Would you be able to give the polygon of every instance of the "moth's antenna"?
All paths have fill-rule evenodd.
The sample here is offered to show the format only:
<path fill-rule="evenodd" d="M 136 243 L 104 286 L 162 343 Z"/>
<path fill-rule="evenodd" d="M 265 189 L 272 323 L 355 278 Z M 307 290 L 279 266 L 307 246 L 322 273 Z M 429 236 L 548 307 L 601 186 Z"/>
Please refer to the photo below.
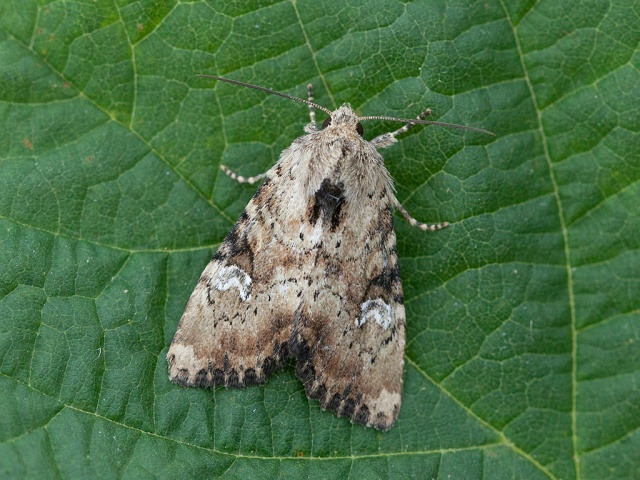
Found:
<path fill-rule="evenodd" d="M 228 83 L 242 86 L 254 89 L 309 105 L 327 113 L 330 117 L 333 113 L 328 109 L 316 103 L 267 88 L 235 80 L 204 74 L 197 74 L 198 77 L 209 78 Z M 495 136 L 495 134 L 484 129 L 435 121 L 430 121 L 415 119 L 408 119 L 385 116 L 367 116 L 358 118 L 359 121 L 368 120 L 383 120 L 400 122 L 410 124 L 426 124 L 473 131 Z"/>
<path fill-rule="evenodd" d="M 478 132 L 486 134 L 493 136 L 497 136 L 494 133 L 484 129 L 455 124 L 448 123 L 435 121 L 431 121 L 415 119 L 409 119 L 392 117 L 384 116 L 367 116 L 363 117 L 358 117 L 358 121 L 369 120 L 383 120 L 401 122 L 409 124 L 424 124 L 433 125 L 466 130 Z"/>
<path fill-rule="evenodd" d="M 283 93 L 275 91 L 271 89 L 235 80 L 233 80 L 216 76 L 201 74 L 197 74 L 196 76 L 200 77 L 216 79 L 216 80 L 232 84 L 234 84 L 254 89 L 293 100 L 299 102 L 307 104 L 321 110 L 331 116 L 331 111 L 313 102 L 296 97 Z"/>

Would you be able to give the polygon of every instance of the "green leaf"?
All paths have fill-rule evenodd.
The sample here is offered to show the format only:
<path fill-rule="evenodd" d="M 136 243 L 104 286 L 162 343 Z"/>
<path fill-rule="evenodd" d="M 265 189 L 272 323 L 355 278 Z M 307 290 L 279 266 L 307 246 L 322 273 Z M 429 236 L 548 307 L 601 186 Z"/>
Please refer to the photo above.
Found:
<path fill-rule="evenodd" d="M 636 478 L 640 467 L 640 102 L 638 3 L 586 0 L 415 2 L 372 1 L 294 2 L 4 0 L 0 5 L 0 437 L 0 478 L 447 478 L 598 479 Z M 411 117 L 431 106 L 434 119 L 489 129 L 498 136 L 432 127 L 415 127 L 384 153 L 401 201 L 413 216 L 424 222 L 450 221 L 449 229 L 427 234 L 396 220 L 407 313 L 407 347 L 403 405 L 398 423 L 386 434 L 348 423 L 307 400 L 290 364 L 263 386 L 237 390 L 182 389 L 168 381 L 165 355 L 190 292 L 211 255 L 257 188 L 235 183 L 218 170 L 223 162 L 245 176 L 266 170 L 309 120 L 305 106 L 262 93 L 197 77 L 198 73 L 221 75 L 305 97 L 306 83 L 313 83 L 317 102 L 332 109 L 348 100 L 361 114 Z M 366 136 L 370 138 L 398 125 L 368 121 Z"/>

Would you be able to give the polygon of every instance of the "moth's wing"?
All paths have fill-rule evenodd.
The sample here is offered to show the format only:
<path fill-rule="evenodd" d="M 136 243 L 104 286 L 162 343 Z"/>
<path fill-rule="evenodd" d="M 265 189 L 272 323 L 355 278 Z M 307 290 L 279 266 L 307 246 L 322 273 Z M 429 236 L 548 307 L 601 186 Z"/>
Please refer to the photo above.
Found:
<path fill-rule="evenodd" d="M 205 386 L 241 386 L 262 381 L 289 353 L 297 359 L 296 373 L 303 382 L 308 396 L 319 400 L 322 406 L 356 422 L 382 430 L 390 429 L 397 417 L 401 403 L 405 337 L 405 316 L 391 210 L 393 195 L 383 162 L 374 149 L 365 156 L 369 169 L 351 169 L 353 142 L 328 142 L 319 153 L 318 142 L 307 146 L 303 136 L 284 152 L 203 274 L 188 304 L 168 353 L 171 380 L 184 385 Z M 330 179 L 318 176 L 321 169 L 313 169 L 327 155 L 337 155 L 345 168 L 330 169 Z"/>
<path fill-rule="evenodd" d="M 272 245 L 273 225 L 264 210 L 264 204 L 274 204 L 273 199 L 281 195 L 283 186 L 273 182 L 268 178 L 257 192 L 202 274 L 189 300 L 167 355 L 170 380 L 183 385 L 212 387 L 219 385 L 238 387 L 263 382 L 272 371 L 280 366 L 287 353 L 287 346 L 291 330 L 291 321 L 299 301 L 296 292 L 289 291 L 297 285 L 284 283 L 278 285 L 280 295 L 273 295 L 272 288 L 277 280 L 274 259 L 291 257 L 279 254 L 277 245 Z M 278 273 L 287 274 L 284 265 Z"/>
<path fill-rule="evenodd" d="M 305 282 L 310 286 L 303 293 L 303 301 L 295 319 L 289 348 L 297 360 L 296 372 L 304 384 L 308 396 L 319 400 L 323 408 L 334 411 L 340 416 L 349 416 L 352 421 L 387 431 L 397 419 L 401 404 L 405 338 L 405 315 L 391 208 L 391 192 L 386 188 L 378 188 L 375 201 L 342 201 L 340 183 L 325 182 L 316 194 L 316 201 L 309 228 L 313 229 L 322 223 L 323 241 L 315 255 L 315 262 Z"/>

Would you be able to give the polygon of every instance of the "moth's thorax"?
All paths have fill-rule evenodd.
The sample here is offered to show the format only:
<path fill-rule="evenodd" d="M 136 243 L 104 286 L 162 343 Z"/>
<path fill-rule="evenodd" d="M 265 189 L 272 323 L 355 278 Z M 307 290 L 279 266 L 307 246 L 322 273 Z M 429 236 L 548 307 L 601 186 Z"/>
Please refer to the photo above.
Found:
<path fill-rule="evenodd" d="M 300 179 L 298 186 L 304 189 L 301 193 L 307 197 L 313 197 L 325 180 L 331 183 L 344 185 L 345 199 L 360 202 L 374 191 L 393 189 L 391 177 L 385 167 L 383 158 L 377 151 L 374 145 L 364 139 L 356 129 L 358 118 L 349 105 L 345 104 L 331 115 L 332 122 L 323 129 L 299 138 L 282 156 L 283 167 L 289 166 L 295 171 L 294 175 Z"/>

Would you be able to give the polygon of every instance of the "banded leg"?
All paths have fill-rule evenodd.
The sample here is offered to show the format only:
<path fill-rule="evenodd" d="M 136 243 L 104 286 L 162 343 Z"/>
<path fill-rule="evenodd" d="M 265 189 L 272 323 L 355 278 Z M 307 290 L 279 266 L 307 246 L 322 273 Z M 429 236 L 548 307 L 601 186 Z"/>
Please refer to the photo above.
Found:
<path fill-rule="evenodd" d="M 376 148 L 383 148 L 387 147 L 398 141 L 397 140 L 396 137 L 401 134 L 406 132 L 415 124 L 411 123 L 407 123 L 402 127 L 392 132 L 385 133 L 374 138 L 371 142 Z M 431 114 L 431 109 L 429 108 L 416 117 L 417 120 L 421 120 L 427 116 Z"/>
<path fill-rule="evenodd" d="M 253 184 L 260 181 L 266 177 L 266 172 L 255 176 L 247 177 L 242 176 L 237 174 L 224 165 L 220 165 L 220 169 L 225 172 L 228 176 L 239 183 L 244 183 Z"/>
<path fill-rule="evenodd" d="M 396 198 L 394 198 L 394 206 L 408 222 L 411 226 L 416 227 L 424 231 L 436 231 L 447 227 L 450 223 L 444 222 L 436 224 L 426 224 L 418 221 L 412 217 Z M 412 123 L 408 123 L 395 131 L 380 135 L 372 140 L 371 143 L 377 148 L 382 148 L 390 146 L 397 141 L 396 137 L 401 134 L 409 130 L 413 124 Z M 431 114 L 431 109 L 428 108 L 416 117 L 417 120 L 421 120 L 425 117 Z"/>
<path fill-rule="evenodd" d="M 428 224 L 422 223 L 413 218 L 407 211 L 399 202 L 398 200 L 394 198 L 394 206 L 408 222 L 411 226 L 416 227 L 424 231 L 435 231 L 440 230 L 449 226 L 449 222 L 445 222 L 434 224 Z"/>
<path fill-rule="evenodd" d="M 316 121 L 315 108 L 313 105 L 308 105 L 309 107 L 310 123 L 304 127 L 306 133 L 311 133 L 319 131 L 319 129 Z M 309 83 L 307 86 L 308 94 L 308 99 L 310 102 L 314 102 L 313 91 L 313 85 Z"/>
<path fill-rule="evenodd" d="M 231 170 L 225 165 L 220 165 L 221 170 L 225 172 L 228 176 L 239 183 L 244 183 L 253 184 L 264 179 L 266 176 L 266 172 L 255 176 L 247 177 L 237 174 Z M 308 133 L 316 132 L 318 129 L 316 120 L 315 109 L 313 105 L 309 105 L 310 124 L 305 127 L 305 131 Z M 310 83 L 307 85 L 308 95 L 308 99 L 311 103 L 314 101 L 313 92 L 313 87 Z"/>

